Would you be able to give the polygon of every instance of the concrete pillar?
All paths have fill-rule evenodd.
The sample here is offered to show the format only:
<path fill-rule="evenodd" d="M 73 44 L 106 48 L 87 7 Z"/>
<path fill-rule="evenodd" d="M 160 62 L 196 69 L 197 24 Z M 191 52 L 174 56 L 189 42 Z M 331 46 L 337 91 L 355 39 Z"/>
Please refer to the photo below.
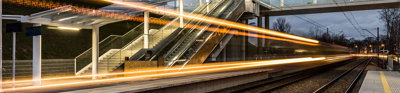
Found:
<path fill-rule="evenodd" d="M 16 63 L 15 59 L 16 61 L 16 32 L 11 33 L 13 34 L 13 42 L 12 46 L 13 44 L 12 53 L 12 88 L 15 88 L 15 76 L 16 70 L 15 72 L 16 67 L 15 64 L 16 66 L 15 62 Z"/>
<path fill-rule="evenodd" d="M 2 53 L 2 48 L 3 44 L 2 41 L 3 43 L 2 38 L 3 38 L 2 35 L 3 37 L 2 32 L 3 34 L 2 27 L 2 20 L 0 20 L 0 92 L 2 92 L 2 76 L 3 74 L 2 73 L 3 69 L 2 71 L 3 65 L 2 67 L 3 61 L 2 62 L 3 58 Z M 0 19 L 2 19 L 2 0 L 0 0 Z"/>
<path fill-rule="evenodd" d="M 246 46 L 248 39 L 249 38 L 245 35 L 246 36 L 242 36 L 242 50 L 241 48 L 242 52 L 242 60 L 246 60 L 246 53 L 248 52 L 246 50 L 247 46 L 246 48 L 247 44 Z M 242 20 L 243 24 L 248 24 L 248 20 L 246 19 L 244 19 Z M 242 31 L 245 32 L 247 33 L 247 31 Z"/>
<path fill-rule="evenodd" d="M 184 0 L 179 0 L 179 7 L 180 17 L 179 15 L 180 19 L 180 28 L 183 28 L 184 26 L 184 21 L 183 17 L 184 9 Z"/>
<path fill-rule="evenodd" d="M 269 49 L 270 45 L 268 44 L 270 44 L 270 40 L 269 40 L 265 38 L 264 41 L 264 47 L 263 54 L 266 58 L 267 56 L 266 50 L 267 51 Z M 266 29 L 269 29 L 270 20 L 269 15 L 265 15 L 264 18 L 264 23 L 265 21 L 264 26 L 265 24 L 264 28 Z"/>
<path fill-rule="evenodd" d="M 92 30 L 92 79 L 97 79 L 98 70 L 99 54 L 99 28 L 101 27 L 97 26 L 94 26 Z"/>
<path fill-rule="evenodd" d="M 210 0 L 206 0 L 207 9 L 207 13 L 210 12 L 210 6 L 209 8 Z"/>
<path fill-rule="evenodd" d="M 263 44 L 264 38 L 257 38 L 257 56 L 258 58 L 256 59 L 262 59 L 263 55 Z M 257 18 L 257 26 L 261 28 L 263 27 L 263 22 L 262 18 L 264 17 L 260 16 L 258 17 Z M 264 35 L 262 33 L 258 33 L 260 35 Z"/>
<path fill-rule="evenodd" d="M 32 69 L 32 73 L 33 85 L 41 85 L 41 72 L 42 56 L 42 39 L 41 35 L 36 35 L 38 36 L 33 36 L 33 52 L 32 56 L 33 54 Z M 34 24 L 34 26 L 41 26 L 41 24 Z"/>
<path fill-rule="evenodd" d="M 144 44 L 143 48 L 146 49 L 150 48 L 149 47 L 149 13 L 150 12 L 146 11 L 144 13 L 144 31 L 143 29 L 144 33 L 143 35 L 144 35 L 143 39 L 144 37 Z"/>

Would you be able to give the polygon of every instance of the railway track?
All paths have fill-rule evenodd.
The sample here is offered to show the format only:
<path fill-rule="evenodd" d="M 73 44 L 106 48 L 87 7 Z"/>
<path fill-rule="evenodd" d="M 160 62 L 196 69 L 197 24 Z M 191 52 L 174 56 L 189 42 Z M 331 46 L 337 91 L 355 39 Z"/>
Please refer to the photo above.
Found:
<path fill-rule="evenodd" d="M 362 74 L 365 70 L 365 69 L 371 61 L 372 59 L 373 58 L 369 59 L 367 60 L 369 61 L 361 62 L 355 66 L 339 75 L 329 82 L 319 88 L 312 93 L 324 93 L 328 92 L 341 93 L 351 93 L 357 82 Z"/>
<path fill-rule="evenodd" d="M 372 59 L 373 58 L 367 58 L 369 59 L 364 59 L 358 60 L 330 70 L 323 73 L 318 74 L 305 78 L 300 79 L 302 80 L 298 80 L 295 82 L 289 83 L 285 85 L 269 90 L 263 91 L 261 92 L 276 93 L 283 93 L 294 92 L 311 93 L 309 92 L 316 93 L 339 93 L 350 92 L 354 86 L 361 74 Z"/>
<path fill-rule="evenodd" d="M 328 66 L 313 69 L 305 70 L 296 74 L 284 76 L 281 78 L 272 78 L 271 80 L 267 80 L 262 84 L 255 85 L 251 87 L 246 88 L 235 91 L 230 91 L 230 92 L 253 93 L 261 93 L 259 92 L 268 93 L 325 93 L 352 93 L 356 91 L 355 89 L 359 79 L 363 74 L 365 69 L 368 65 L 374 58 L 361 58 L 363 59 L 351 60 L 345 62 L 336 64 L 332 64 Z M 217 91 L 220 92 L 225 92 L 223 91 Z M 259 81 L 262 82 L 264 81 Z"/>

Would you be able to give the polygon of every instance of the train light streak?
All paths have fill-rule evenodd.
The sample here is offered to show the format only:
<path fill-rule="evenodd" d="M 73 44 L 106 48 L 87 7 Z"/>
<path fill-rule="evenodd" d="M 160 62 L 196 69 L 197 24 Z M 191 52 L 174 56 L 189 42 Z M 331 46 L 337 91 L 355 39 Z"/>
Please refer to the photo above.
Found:
<path fill-rule="evenodd" d="M 193 70 L 187 70 L 175 72 L 158 73 L 141 75 L 128 77 L 124 77 L 105 79 L 98 80 L 94 80 L 75 82 L 70 82 L 55 84 L 36 86 L 19 87 L 12 89 L 4 89 L 5 92 L 22 90 L 29 89 L 34 89 L 52 87 L 64 86 L 71 85 L 88 84 L 106 82 L 110 82 L 115 81 L 115 82 L 128 80 L 144 78 L 155 77 L 162 77 L 179 75 L 188 74 L 195 74 L 212 72 L 225 71 L 231 70 L 248 69 L 246 68 L 265 66 L 271 65 L 286 64 L 293 63 L 312 62 L 326 59 L 325 57 L 321 57 L 315 58 L 308 57 L 306 58 L 296 58 L 288 59 L 274 60 L 258 61 L 240 64 L 241 65 L 236 64 L 236 66 L 219 67 L 213 68 L 200 68 Z M 230 64 L 225 64 L 228 65 Z"/>
<path fill-rule="evenodd" d="M 33 0 L 29 2 L 19 1 L 10 0 L 6 0 L 5 2 L 10 3 L 24 5 L 42 8 L 57 8 L 63 6 L 69 6 L 71 9 L 62 10 L 66 8 L 61 8 L 60 12 L 61 11 L 69 11 L 80 14 L 87 15 L 99 16 L 111 18 L 126 20 L 137 21 L 141 22 L 145 18 L 137 16 L 111 12 L 97 10 L 85 8 L 76 7 L 68 5 L 66 5 L 58 3 L 40 2 L 40 1 Z M 249 36 L 251 37 L 264 38 L 269 39 L 282 41 L 295 43 L 300 44 L 315 46 L 319 45 L 320 44 L 316 44 L 305 42 L 294 40 L 282 38 L 267 36 L 263 35 L 246 33 L 233 30 L 230 32 L 224 29 L 209 27 L 205 30 L 208 31 L 213 31 L 221 33 L 227 33 L 237 35 Z M 166 24 L 171 23 L 167 20 L 158 19 L 154 18 L 150 18 L 149 22 L 151 23 L 158 24 Z M 192 24 L 188 24 L 184 27 L 187 28 L 194 28 L 198 30 L 205 28 L 205 26 L 194 25 Z M 179 22 L 175 22 L 170 25 L 177 27 L 181 26 L 180 25 Z M 69 18 L 64 18 L 57 21 L 63 20 L 62 21 L 70 19 L 75 17 L 67 17 Z M 168 11 L 163 11 L 169 13 L 174 13 L 169 11 Z M 162 8 L 165 10 L 168 10 L 166 9 Z M 199 17 L 203 17 L 205 16 L 201 16 Z"/>
<path fill-rule="evenodd" d="M 215 63 L 196 65 L 189 65 L 182 69 L 177 67 L 174 68 L 174 67 L 167 69 L 157 68 L 153 69 L 149 69 L 137 71 L 128 72 L 118 73 L 100 74 L 94 76 L 97 76 L 101 77 L 108 76 L 122 75 L 131 74 L 145 73 L 160 72 L 170 71 L 181 70 L 186 70 L 203 68 L 204 70 L 205 68 L 220 67 L 230 66 L 243 65 L 253 64 L 264 63 L 261 61 L 244 61 L 242 62 L 238 62 L 220 63 Z M 85 78 L 90 78 L 94 75 L 84 75 L 80 76 L 73 76 L 67 77 L 51 78 L 47 78 L 41 80 L 43 81 L 57 80 L 68 79 Z M 22 80 L 18 81 L 15 81 L 15 83 L 23 83 L 32 82 L 32 80 Z M 276 61 L 283 61 L 294 60 L 292 59 L 279 59 L 275 60 L 266 60 L 269 61 L 273 62 Z M 300 60 L 306 60 L 311 58 L 306 57 L 308 58 L 295 58 L 293 59 Z M 3 82 L 3 84 L 9 84 L 13 82 L 11 82 Z"/>
<path fill-rule="evenodd" d="M 178 17 L 181 16 L 182 16 L 187 19 L 193 19 L 199 21 L 207 22 L 207 23 L 219 25 L 232 28 L 247 30 L 265 34 L 273 35 L 281 37 L 289 38 L 313 43 L 319 43 L 319 41 L 317 40 L 306 38 L 289 34 L 279 32 L 260 28 L 234 22 L 220 19 L 216 18 L 208 17 L 200 15 L 191 14 L 187 13 L 183 13 L 183 15 L 182 15 L 175 10 L 167 9 L 160 9 L 156 8 L 152 5 L 145 4 L 141 3 L 129 2 L 125 2 L 110 0 L 103 0 L 105 1 L 120 5 L 133 8 L 151 12 L 156 13 L 169 15 Z"/>

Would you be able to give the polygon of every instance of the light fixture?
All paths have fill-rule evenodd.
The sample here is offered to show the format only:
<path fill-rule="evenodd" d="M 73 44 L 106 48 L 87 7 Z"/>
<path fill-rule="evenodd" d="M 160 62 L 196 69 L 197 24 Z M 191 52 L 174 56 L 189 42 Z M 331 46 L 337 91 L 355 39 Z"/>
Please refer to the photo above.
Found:
<path fill-rule="evenodd" d="M 77 16 L 74 16 L 70 17 L 64 18 L 57 20 L 59 21 L 63 21 L 75 18 L 79 17 Z"/>
<path fill-rule="evenodd" d="M 79 28 L 66 27 L 57 27 L 57 29 L 72 30 L 79 31 L 81 29 Z"/>

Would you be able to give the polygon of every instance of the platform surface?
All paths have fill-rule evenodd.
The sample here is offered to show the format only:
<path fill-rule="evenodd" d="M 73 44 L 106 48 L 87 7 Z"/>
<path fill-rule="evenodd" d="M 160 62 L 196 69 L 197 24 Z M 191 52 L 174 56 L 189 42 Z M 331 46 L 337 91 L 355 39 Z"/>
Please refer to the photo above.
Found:
<path fill-rule="evenodd" d="M 400 93 L 400 72 L 396 71 L 368 71 L 366 76 L 359 91 L 359 93 Z"/>

